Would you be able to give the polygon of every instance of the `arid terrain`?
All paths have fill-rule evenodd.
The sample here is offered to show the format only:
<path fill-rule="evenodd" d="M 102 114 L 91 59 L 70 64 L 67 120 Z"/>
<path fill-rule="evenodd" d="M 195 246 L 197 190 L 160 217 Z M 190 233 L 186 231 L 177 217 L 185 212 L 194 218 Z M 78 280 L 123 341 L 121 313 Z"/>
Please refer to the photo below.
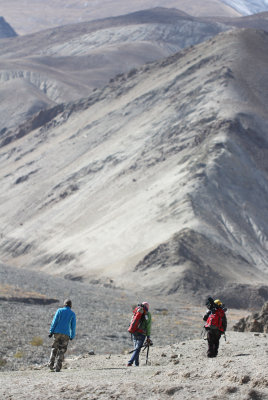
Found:
<path fill-rule="evenodd" d="M 109 355 L 86 355 L 78 357 L 67 357 L 65 367 L 60 373 L 50 373 L 47 367 L 35 367 L 11 373 L 4 372 L 0 374 L 0 395 L 2 400 L 15 399 L 43 400 L 52 399 L 91 399 L 114 399 L 131 400 L 140 397 L 147 399 L 186 399 L 228 400 L 232 399 L 263 400 L 268 399 L 268 379 L 267 375 L 268 361 L 268 343 L 266 334 L 242 333 L 231 332 L 227 334 L 227 340 L 221 339 L 219 356 L 215 359 L 206 359 L 206 341 L 199 339 L 178 342 L 171 345 L 152 347 L 149 353 L 149 362 L 145 366 L 145 353 L 141 353 L 141 366 L 128 368 L 126 365 L 129 355 L 125 354 Z"/>
<path fill-rule="evenodd" d="M 170 57 L 117 77 L 106 86 L 97 90 L 89 97 L 73 103 L 59 105 L 36 114 L 18 128 L 3 131 L 1 137 L 1 259 L 4 264 L 39 270 L 71 279 L 102 282 L 111 279 L 118 287 L 131 287 L 133 281 L 139 281 L 139 286 L 145 290 L 149 288 L 156 294 L 193 293 L 198 296 L 217 289 L 231 306 L 243 303 L 249 307 L 261 305 L 267 298 L 267 176 L 267 52 L 268 38 L 264 31 L 236 30 L 223 33 L 201 44 L 184 50 Z"/>
<path fill-rule="evenodd" d="M 148 292 L 142 292 L 138 286 L 133 287 L 132 291 L 128 291 L 123 288 L 114 288 L 111 282 L 101 286 L 97 284 L 85 284 L 23 269 L 17 269 L 0 264 L 0 300 L 2 320 L 0 331 L 0 371 L 16 370 L 28 367 L 44 365 L 48 360 L 52 339 L 48 338 L 49 329 L 54 314 L 58 307 L 61 307 L 65 298 L 71 298 L 73 302 L 73 308 L 77 317 L 77 332 L 75 340 L 70 343 L 68 354 L 77 357 L 88 354 L 91 349 L 97 354 L 122 354 L 132 346 L 130 335 L 127 330 L 131 319 L 133 306 L 145 300 L 149 301 L 153 319 L 152 338 L 156 346 L 163 346 L 167 344 L 173 344 L 186 339 L 200 338 L 203 322 L 202 318 L 206 310 L 205 303 L 207 297 L 200 297 L 196 304 L 182 296 L 155 296 Z M 242 317 L 247 317 L 247 310 L 229 309 L 228 314 L 228 324 L 230 329 Z"/>
<path fill-rule="evenodd" d="M 232 332 L 234 325 L 244 329 L 259 326 L 263 318 L 257 313 L 268 299 L 268 150 L 268 41 L 267 12 L 248 16 L 255 7 L 265 12 L 265 2 L 244 0 L 172 1 L 114 2 L 26 1 L 9 0 L 1 9 L 0 29 L 9 29 L 5 22 L 10 23 L 11 36 L 0 39 L 0 299 L 2 320 L 0 327 L 0 398 L 4 400 L 35 399 L 175 399 L 268 399 L 267 362 L 267 332 Z M 49 372 L 47 366 L 51 343 L 48 333 L 53 314 L 66 298 L 71 298 L 77 318 L 77 336 L 69 345 L 64 368 L 59 374 Z M 153 319 L 152 338 L 154 343 L 146 366 L 144 352 L 140 368 L 125 367 L 133 344 L 127 331 L 133 307 L 141 301 L 149 301 Z M 227 341 L 222 337 L 218 359 L 208 359 L 206 355 L 207 342 L 201 336 L 207 296 L 220 298 L 228 308 Z"/>

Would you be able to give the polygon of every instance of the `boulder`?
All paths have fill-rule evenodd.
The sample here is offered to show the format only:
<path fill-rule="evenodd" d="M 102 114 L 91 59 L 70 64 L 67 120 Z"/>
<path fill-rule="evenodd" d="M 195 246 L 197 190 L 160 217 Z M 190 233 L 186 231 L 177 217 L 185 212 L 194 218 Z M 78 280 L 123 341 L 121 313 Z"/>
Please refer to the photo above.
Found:
<path fill-rule="evenodd" d="M 263 332 L 268 333 L 268 302 L 266 302 L 259 313 L 255 313 L 250 315 L 245 318 L 240 319 L 234 326 L 233 329 L 234 331 L 245 332 L 243 331 L 258 332 Z"/>

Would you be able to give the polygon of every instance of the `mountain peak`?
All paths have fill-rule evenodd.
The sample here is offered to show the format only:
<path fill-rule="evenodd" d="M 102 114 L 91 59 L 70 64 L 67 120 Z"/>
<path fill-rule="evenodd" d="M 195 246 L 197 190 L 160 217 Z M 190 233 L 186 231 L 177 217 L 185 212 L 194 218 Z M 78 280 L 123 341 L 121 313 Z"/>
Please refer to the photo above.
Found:
<path fill-rule="evenodd" d="M 13 37 L 17 36 L 17 35 L 13 28 L 5 21 L 4 17 L 1 17 L 0 15 L 0 39 L 2 38 L 6 38 Z"/>

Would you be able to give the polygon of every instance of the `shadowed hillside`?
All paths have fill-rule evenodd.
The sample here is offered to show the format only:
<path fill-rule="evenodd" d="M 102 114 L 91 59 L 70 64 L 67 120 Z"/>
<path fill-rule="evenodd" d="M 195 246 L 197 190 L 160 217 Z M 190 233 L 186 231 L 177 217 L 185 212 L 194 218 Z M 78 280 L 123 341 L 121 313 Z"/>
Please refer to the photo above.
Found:
<path fill-rule="evenodd" d="M 231 285 L 235 288 L 248 288 L 240 295 L 255 305 L 267 297 L 268 268 L 267 261 L 267 154 L 267 59 L 268 35 L 263 31 L 241 30 L 221 34 L 207 42 L 185 50 L 170 57 L 118 77 L 86 99 L 39 113 L 19 129 L 2 133 L 1 162 L 1 259 L 8 264 L 37 269 L 54 274 L 87 281 L 111 279 L 118 285 L 128 287 L 136 280 L 156 293 L 176 293 L 207 292 L 216 284 L 226 296 Z"/>

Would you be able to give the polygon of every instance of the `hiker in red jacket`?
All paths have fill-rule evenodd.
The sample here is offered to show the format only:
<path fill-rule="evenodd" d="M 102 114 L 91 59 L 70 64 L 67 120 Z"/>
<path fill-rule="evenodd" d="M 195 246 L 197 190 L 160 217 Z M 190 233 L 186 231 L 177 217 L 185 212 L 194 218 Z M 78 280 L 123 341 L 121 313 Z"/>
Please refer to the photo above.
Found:
<path fill-rule="evenodd" d="M 146 338 L 146 345 L 149 346 L 153 344 L 150 338 L 151 330 L 151 314 L 149 311 L 149 303 L 145 302 L 138 305 L 133 311 L 132 319 L 129 327 L 127 332 L 131 333 L 134 345 L 134 350 L 131 358 L 126 365 L 129 367 L 135 362 L 135 366 L 139 366 L 139 355 L 142 348 Z"/>
<path fill-rule="evenodd" d="M 219 343 L 221 335 L 225 333 L 227 326 L 227 321 L 225 313 L 226 310 L 223 305 L 221 301 L 218 299 L 214 301 L 210 296 L 206 304 L 208 308 L 207 313 L 204 315 L 203 320 L 206 321 L 205 328 L 207 331 L 208 348 L 207 355 L 209 358 L 216 357 L 218 353 Z"/>

